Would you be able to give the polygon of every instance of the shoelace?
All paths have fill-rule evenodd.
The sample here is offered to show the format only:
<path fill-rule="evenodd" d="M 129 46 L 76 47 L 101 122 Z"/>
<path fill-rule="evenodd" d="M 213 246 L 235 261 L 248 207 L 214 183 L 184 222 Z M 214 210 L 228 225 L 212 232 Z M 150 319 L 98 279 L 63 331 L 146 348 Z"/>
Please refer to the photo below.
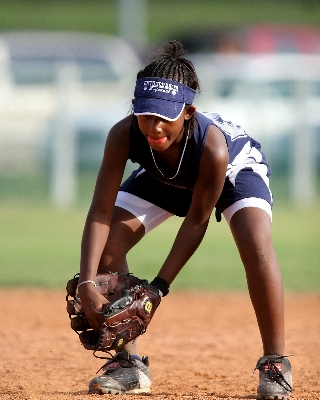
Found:
<path fill-rule="evenodd" d="M 267 374 L 269 379 L 274 381 L 284 388 L 286 390 L 291 392 L 292 388 L 290 384 L 286 381 L 283 375 L 279 370 L 276 364 L 278 362 L 286 357 L 287 356 L 278 356 L 280 357 L 272 358 L 268 359 L 267 361 L 263 362 L 257 364 L 254 370 L 258 369 L 263 366 L 267 366 L 268 367 L 266 371 Z"/>
<path fill-rule="evenodd" d="M 103 368 L 110 364 L 114 362 L 118 362 L 118 367 L 114 369 L 114 370 L 120 367 L 120 366 L 123 367 L 129 366 L 130 368 L 133 364 L 130 358 L 124 358 L 123 354 L 122 353 L 118 353 L 113 356 L 112 355 L 110 352 L 106 352 L 111 356 L 109 357 L 105 357 L 97 356 L 94 351 L 94 353 L 93 353 L 96 358 L 103 359 L 107 360 L 100 368 L 96 373 L 97 374 L 103 369 L 107 371 L 107 368 Z"/>

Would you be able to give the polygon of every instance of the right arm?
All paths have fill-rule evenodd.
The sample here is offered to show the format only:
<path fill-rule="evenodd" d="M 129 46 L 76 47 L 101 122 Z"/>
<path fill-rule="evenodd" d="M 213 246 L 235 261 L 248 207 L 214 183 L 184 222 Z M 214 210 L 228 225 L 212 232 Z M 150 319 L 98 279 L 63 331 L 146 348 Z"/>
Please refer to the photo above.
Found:
<path fill-rule="evenodd" d="M 106 141 L 102 163 L 98 175 L 91 205 L 85 223 L 82 239 L 79 283 L 88 280 L 94 281 L 97 273 L 99 262 L 109 234 L 114 206 L 119 187 L 121 183 L 126 163 L 128 158 L 129 144 L 129 129 L 131 117 L 129 116 L 119 122 L 111 128 Z M 79 293 L 83 309 L 90 324 L 97 332 L 100 328 L 101 322 L 100 315 L 93 310 L 100 311 L 107 300 L 97 291 L 92 283 L 87 283 L 79 287 Z"/>

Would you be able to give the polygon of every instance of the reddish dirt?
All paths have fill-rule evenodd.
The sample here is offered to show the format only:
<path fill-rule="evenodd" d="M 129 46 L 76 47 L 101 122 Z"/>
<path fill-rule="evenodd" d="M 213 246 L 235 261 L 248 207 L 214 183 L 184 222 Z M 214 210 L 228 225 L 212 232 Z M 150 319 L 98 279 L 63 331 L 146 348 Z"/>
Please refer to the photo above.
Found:
<path fill-rule="evenodd" d="M 261 352 L 260 337 L 248 294 L 188 293 L 172 293 L 164 299 L 146 333 L 140 340 L 140 352 L 149 356 L 153 378 L 152 397 L 157 400 L 170 399 L 200 400 L 205 399 L 255 399 L 258 371 L 252 376 L 256 361 Z M 103 363 L 82 347 L 77 336 L 71 329 L 65 307 L 65 295 L 63 291 L 27 289 L 1 289 L 0 294 L 0 308 L 2 324 L 0 330 L 1 360 L 0 399 L 34 400 L 80 400 L 109 398 L 128 399 L 127 395 L 88 395 L 87 384 Z M 287 294 L 286 299 L 286 353 L 292 355 L 294 391 L 291 399 L 320 399 L 320 294 L 297 295 Z M 147 398 L 135 394 L 133 398 Z"/>

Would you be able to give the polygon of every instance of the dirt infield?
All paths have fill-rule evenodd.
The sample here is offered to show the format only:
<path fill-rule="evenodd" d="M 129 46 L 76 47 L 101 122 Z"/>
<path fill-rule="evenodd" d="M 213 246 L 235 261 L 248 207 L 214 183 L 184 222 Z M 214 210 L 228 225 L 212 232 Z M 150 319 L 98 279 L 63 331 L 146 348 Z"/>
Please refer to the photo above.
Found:
<path fill-rule="evenodd" d="M 252 376 L 256 361 L 261 352 L 261 345 L 254 314 L 247 294 L 187 293 L 171 293 L 162 302 L 147 332 L 140 340 L 141 353 L 149 356 L 153 378 L 152 397 L 157 400 L 168 399 L 198 400 L 203 399 L 255 399 L 258 371 Z M 87 394 L 87 384 L 103 363 L 80 345 L 77 335 L 71 330 L 65 307 L 65 293 L 61 291 L 26 289 L 0 289 L 1 326 L 0 331 L 1 360 L 0 399 L 7 400 L 39 400 L 100 399 L 104 396 Z M 292 354 L 294 392 L 291 399 L 320 399 L 320 294 L 306 295 L 287 294 L 286 299 L 286 354 Z M 124 395 L 103 395 L 109 398 L 129 398 Z M 133 398 L 147 398 L 135 394 Z"/>

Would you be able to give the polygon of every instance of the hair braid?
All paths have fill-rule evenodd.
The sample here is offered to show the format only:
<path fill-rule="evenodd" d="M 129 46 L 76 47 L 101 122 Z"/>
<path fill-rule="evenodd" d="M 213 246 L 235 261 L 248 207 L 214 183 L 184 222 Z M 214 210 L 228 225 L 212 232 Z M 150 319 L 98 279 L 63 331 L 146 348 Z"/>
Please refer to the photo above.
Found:
<path fill-rule="evenodd" d="M 193 63 L 188 59 L 184 57 L 187 52 L 181 42 L 177 41 L 170 41 L 164 43 L 157 52 L 151 55 L 151 61 L 146 67 L 138 72 L 137 79 L 144 77 L 157 77 L 175 80 L 192 88 L 200 91 L 200 85 Z"/>

